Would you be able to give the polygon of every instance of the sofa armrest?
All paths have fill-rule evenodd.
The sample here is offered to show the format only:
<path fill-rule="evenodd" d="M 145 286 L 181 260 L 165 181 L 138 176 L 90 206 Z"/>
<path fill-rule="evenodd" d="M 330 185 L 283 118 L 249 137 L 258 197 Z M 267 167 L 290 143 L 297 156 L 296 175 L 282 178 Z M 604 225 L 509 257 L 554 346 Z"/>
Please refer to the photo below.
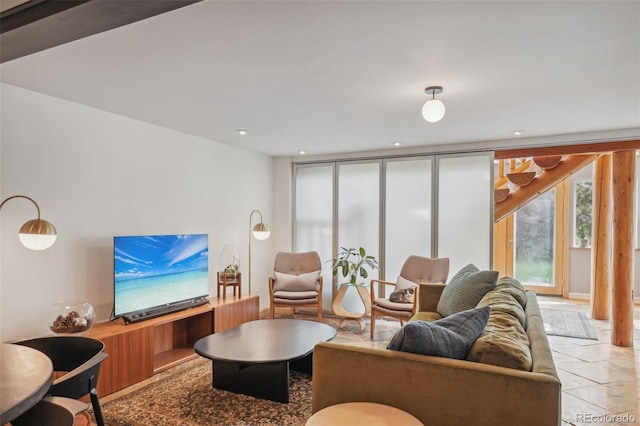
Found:
<path fill-rule="evenodd" d="M 442 293 L 446 284 L 442 283 L 421 283 L 419 291 L 419 305 L 418 310 L 421 312 L 436 312 L 438 303 L 440 299 Z"/>

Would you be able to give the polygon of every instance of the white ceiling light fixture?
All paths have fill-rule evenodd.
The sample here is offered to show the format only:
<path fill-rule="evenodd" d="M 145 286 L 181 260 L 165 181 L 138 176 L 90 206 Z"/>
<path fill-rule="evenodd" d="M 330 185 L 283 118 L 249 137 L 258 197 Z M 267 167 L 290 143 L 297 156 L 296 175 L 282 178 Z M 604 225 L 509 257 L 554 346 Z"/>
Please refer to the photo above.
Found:
<path fill-rule="evenodd" d="M 434 123 L 440 121 L 444 117 L 445 113 L 445 107 L 442 101 L 435 99 L 435 95 L 442 93 L 443 89 L 441 86 L 430 86 L 425 89 L 425 93 L 432 96 L 432 99 L 428 100 L 424 105 L 422 109 L 422 113 L 423 117 L 427 122 Z"/>
<path fill-rule="evenodd" d="M 244 135 L 243 136 L 248 134 L 248 130 L 244 129 L 237 129 L 237 131 L 240 135 Z"/>

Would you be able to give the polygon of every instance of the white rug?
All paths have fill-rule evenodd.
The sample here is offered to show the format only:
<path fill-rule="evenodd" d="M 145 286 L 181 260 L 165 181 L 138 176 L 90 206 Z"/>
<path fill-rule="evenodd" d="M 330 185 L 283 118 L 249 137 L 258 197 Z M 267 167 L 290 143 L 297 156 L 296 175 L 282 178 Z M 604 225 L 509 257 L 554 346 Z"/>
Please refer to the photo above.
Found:
<path fill-rule="evenodd" d="M 545 309 L 541 309 L 541 314 L 547 335 L 552 335 L 587 339 L 598 340 L 597 336 L 587 317 L 583 312 L 562 310 Z"/>

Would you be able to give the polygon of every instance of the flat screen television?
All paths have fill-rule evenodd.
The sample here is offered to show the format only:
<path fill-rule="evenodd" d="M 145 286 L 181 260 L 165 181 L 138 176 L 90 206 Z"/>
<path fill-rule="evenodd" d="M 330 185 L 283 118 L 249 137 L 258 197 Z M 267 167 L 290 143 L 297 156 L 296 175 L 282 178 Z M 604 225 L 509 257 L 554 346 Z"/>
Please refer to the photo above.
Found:
<path fill-rule="evenodd" d="M 125 322 L 135 322 L 194 306 L 207 303 L 209 292 L 208 255 L 208 234 L 177 234 L 173 235 L 115 236 L 113 245 L 114 263 L 114 318 L 124 317 Z"/>

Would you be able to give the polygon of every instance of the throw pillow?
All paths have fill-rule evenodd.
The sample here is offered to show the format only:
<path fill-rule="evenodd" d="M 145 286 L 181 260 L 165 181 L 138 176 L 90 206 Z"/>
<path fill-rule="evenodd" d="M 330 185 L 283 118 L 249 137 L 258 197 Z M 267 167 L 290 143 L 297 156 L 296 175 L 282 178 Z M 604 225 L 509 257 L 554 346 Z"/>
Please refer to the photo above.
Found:
<path fill-rule="evenodd" d="M 471 348 L 467 358 L 468 360 L 527 371 L 531 371 L 532 365 L 532 358 L 529 339 L 524 328 L 526 319 L 524 310 L 520 303 L 511 293 L 513 286 L 504 284 L 498 286 L 493 290 L 487 293 L 477 306 L 491 306 L 491 312 L 486 326 L 483 332 L 475 342 Z"/>
<path fill-rule="evenodd" d="M 445 286 L 437 306 L 437 312 L 444 317 L 469 309 L 475 308 L 483 296 L 489 291 L 495 288 L 498 277 L 498 271 L 480 271 L 474 264 L 469 264 L 456 273 L 449 283 Z"/>
<path fill-rule="evenodd" d="M 472 345 L 485 328 L 490 314 L 490 307 L 486 307 L 470 309 L 433 322 L 419 321 L 412 321 L 403 326 L 393 337 L 387 347 L 388 349 L 414 353 L 458 359 L 466 359 Z"/>
<path fill-rule="evenodd" d="M 292 274 L 287 274 L 275 271 L 273 272 L 275 279 L 273 291 L 290 291 L 294 292 L 309 291 L 318 291 L 318 278 L 320 275 L 321 271 L 315 271 L 298 275 Z"/>
<path fill-rule="evenodd" d="M 506 276 L 502 277 L 497 281 L 496 290 L 500 290 L 508 293 L 516 299 L 520 305 L 524 308 L 526 305 L 527 296 L 526 295 L 526 290 L 523 286 L 516 278 Z"/>
<path fill-rule="evenodd" d="M 395 288 L 394 290 L 399 290 L 411 288 L 414 288 L 418 286 L 418 284 L 406 279 L 399 275 L 397 278 Z"/>

